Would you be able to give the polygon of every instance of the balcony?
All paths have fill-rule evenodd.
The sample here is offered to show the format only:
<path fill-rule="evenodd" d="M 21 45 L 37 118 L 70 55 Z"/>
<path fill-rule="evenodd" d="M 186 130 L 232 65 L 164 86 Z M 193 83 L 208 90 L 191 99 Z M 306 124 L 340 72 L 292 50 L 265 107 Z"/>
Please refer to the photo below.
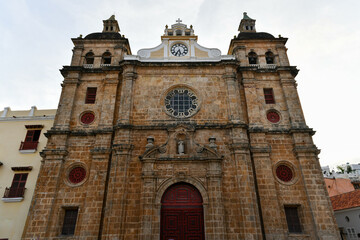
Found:
<path fill-rule="evenodd" d="M 100 64 L 100 67 L 107 67 L 111 66 L 111 64 L 107 64 L 103 63 L 105 64 Z"/>
<path fill-rule="evenodd" d="M 277 65 L 275 64 L 266 64 L 262 65 L 258 64 L 249 64 L 250 67 L 255 67 L 259 69 L 276 69 Z"/>
<path fill-rule="evenodd" d="M 37 141 L 24 141 L 26 142 L 21 142 L 21 144 L 19 150 L 20 152 L 25 153 L 31 153 L 36 152 L 37 148 L 39 142 Z"/>
<path fill-rule="evenodd" d="M 86 68 L 93 68 L 93 64 L 83 64 L 83 67 Z"/>
<path fill-rule="evenodd" d="M 23 200 L 24 198 L 24 193 L 26 189 L 25 187 L 19 188 L 13 188 L 9 187 L 11 188 L 5 188 L 5 192 L 3 198 L 1 199 L 5 202 L 18 202 Z"/>

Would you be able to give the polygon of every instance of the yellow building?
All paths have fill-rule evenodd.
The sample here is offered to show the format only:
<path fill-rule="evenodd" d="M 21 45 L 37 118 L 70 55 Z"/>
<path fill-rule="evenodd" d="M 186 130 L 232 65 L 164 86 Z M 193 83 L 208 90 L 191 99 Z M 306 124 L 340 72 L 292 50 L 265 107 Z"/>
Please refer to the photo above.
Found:
<path fill-rule="evenodd" d="M 2 197 L 0 203 L 0 239 L 20 239 L 31 202 L 41 163 L 41 158 L 39 152 L 45 147 L 47 140 L 43 133 L 52 127 L 56 110 L 57 109 L 39 110 L 34 105 L 30 110 L 18 111 L 13 111 L 8 107 L 0 112 L 0 193 Z"/>

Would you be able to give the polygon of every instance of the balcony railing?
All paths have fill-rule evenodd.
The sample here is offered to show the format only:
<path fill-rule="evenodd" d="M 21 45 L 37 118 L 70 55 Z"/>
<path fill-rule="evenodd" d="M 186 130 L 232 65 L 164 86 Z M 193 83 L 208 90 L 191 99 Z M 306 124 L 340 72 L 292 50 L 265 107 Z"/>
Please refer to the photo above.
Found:
<path fill-rule="evenodd" d="M 111 64 L 100 64 L 100 67 L 106 67 L 111 66 Z"/>
<path fill-rule="evenodd" d="M 262 65 L 258 64 L 249 64 L 250 67 L 255 67 L 259 69 L 276 69 L 277 65 L 275 64 L 263 64 L 265 65 L 261 64 Z"/>
<path fill-rule="evenodd" d="M 83 67 L 86 68 L 93 68 L 93 64 L 83 64 Z"/>
<path fill-rule="evenodd" d="M 5 192 L 3 198 L 22 198 L 24 197 L 24 193 L 26 189 L 26 188 L 22 187 L 24 188 L 13 188 L 9 187 L 11 188 L 5 188 Z"/>
<path fill-rule="evenodd" d="M 19 150 L 37 150 L 38 142 L 39 141 L 24 141 L 26 142 L 21 142 L 21 144 Z"/>

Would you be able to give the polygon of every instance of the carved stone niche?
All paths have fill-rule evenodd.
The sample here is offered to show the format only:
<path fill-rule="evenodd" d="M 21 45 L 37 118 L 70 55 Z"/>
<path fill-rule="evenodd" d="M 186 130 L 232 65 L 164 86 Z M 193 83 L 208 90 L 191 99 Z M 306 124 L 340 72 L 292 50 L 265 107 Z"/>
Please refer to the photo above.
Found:
<path fill-rule="evenodd" d="M 210 145 L 202 145 L 197 143 L 194 139 L 195 131 L 195 127 L 180 124 L 180 125 L 168 129 L 168 139 L 163 145 L 159 145 L 153 144 L 153 139 L 151 139 L 151 144 L 146 146 L 146 151 L 139 157 L 141 161 L 148 160 L 202 160 L 220 160 L 224 157 L 218 154 L 216 150 L 215 138 L 211 138 Z"/>

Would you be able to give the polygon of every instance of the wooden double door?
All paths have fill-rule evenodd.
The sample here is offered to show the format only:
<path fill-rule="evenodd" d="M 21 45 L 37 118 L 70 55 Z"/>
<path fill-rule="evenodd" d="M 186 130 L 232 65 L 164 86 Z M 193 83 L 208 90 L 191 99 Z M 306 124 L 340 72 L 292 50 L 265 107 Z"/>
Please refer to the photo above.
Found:
<path fill-rule="evenodd" d="M 162 198 L 161 217 L 161 240 L 204 240 L 204 216 L 203 211 L 202 198 L 198 190 L 194 187 L 185 183 L 182 183 L 173 185 L 167 189 Z"/>

